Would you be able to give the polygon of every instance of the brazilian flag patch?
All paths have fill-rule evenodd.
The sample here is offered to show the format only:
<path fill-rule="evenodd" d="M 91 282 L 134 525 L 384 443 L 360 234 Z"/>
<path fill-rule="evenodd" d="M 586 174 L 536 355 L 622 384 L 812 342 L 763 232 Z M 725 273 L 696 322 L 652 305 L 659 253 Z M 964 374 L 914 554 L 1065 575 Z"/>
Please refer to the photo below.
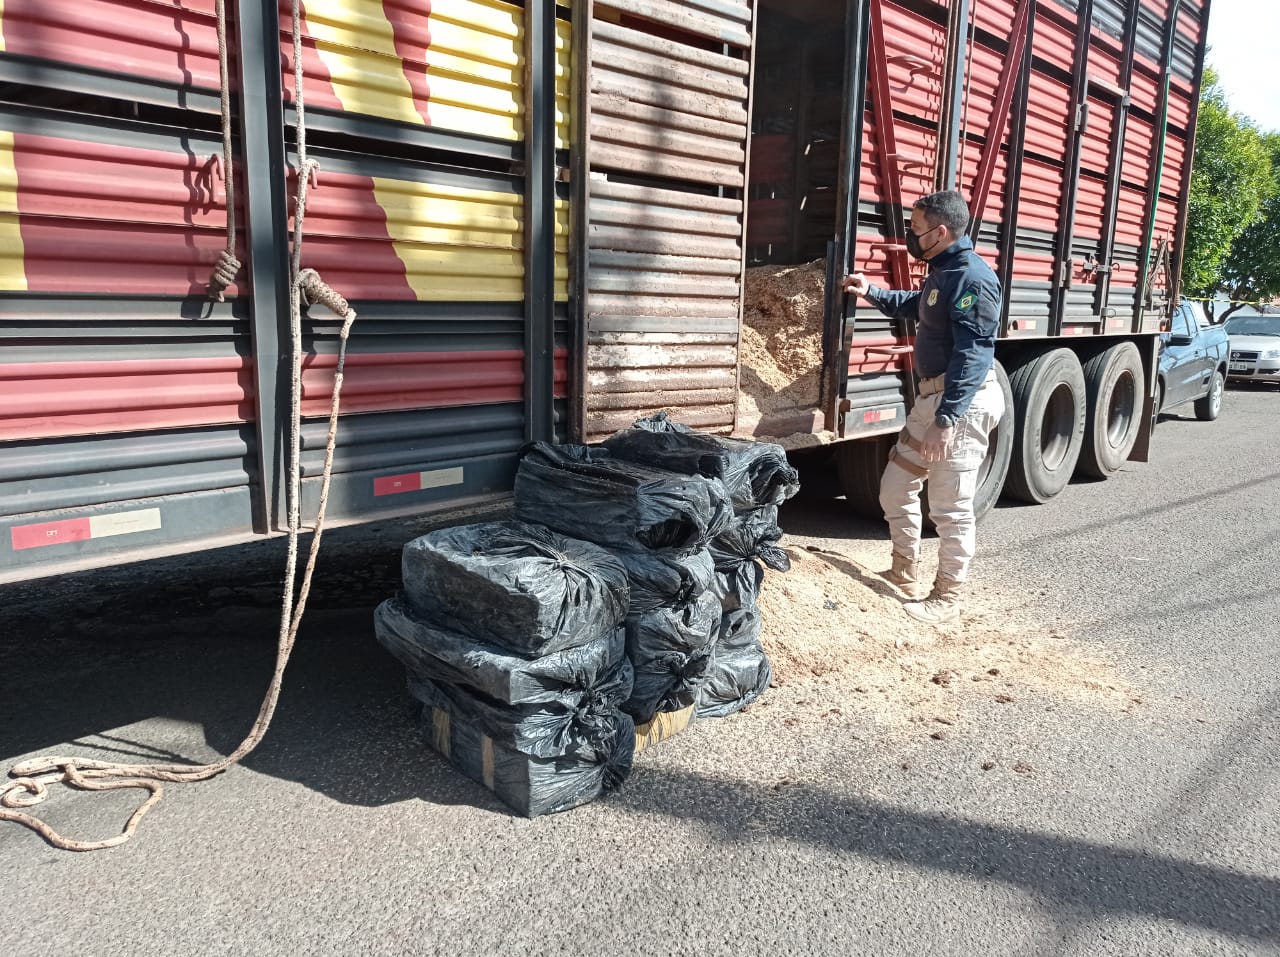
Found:
<path fill-rule="evenodd" d="M 955 308 L 959 311 L 966 312 L 973 307 L 977 300 L 977 295 L 972 292 L 966 292 L 955 304 Z"/>

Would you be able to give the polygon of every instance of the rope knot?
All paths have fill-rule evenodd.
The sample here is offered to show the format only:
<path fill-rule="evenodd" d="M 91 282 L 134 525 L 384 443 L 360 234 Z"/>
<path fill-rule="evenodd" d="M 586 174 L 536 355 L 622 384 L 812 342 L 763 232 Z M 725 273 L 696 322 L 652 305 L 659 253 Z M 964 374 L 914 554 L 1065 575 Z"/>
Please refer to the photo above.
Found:
<path fill-rule="evenodd" d="M 220 302 L 225 301 L 225 291 L 235 280 L 240 270 L 242 265 L 230 249 L 224 249 L 220 253 L 209 280 L 208 285 L 210 299 Z"/>
<path fill-rule="evenodd" d="M 355 318 L 355 313 L 348 301 L 325 282 L 313 268 L 305 268 L 298 273 L 297 281 L 300 292 L 307 305 L 321 304 L 325 306 L 341 319 Z"/>

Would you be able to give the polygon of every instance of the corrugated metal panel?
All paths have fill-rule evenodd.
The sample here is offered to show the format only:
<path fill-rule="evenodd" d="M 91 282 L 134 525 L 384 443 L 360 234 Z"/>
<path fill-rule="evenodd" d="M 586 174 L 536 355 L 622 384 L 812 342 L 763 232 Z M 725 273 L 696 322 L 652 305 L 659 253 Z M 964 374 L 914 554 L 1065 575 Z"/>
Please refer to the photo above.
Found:
<path fill-rule="evenodd" d="M 740 47 L 749 47 L 751 39 L 751 4 L 745 0 L 608 0 L 596 4 L 597 11 L 607 7 L 640 19 Z"/>
<path fill-rule="evenodd" d="M 308 105 L 325 109 L 502 140 L 524 139 L 524 9 L 519 6 L 494 0 L 449 0 L 432 4 L 400 0 L 332 0 L 322 4 L 312 0 L 305 13 L 303 62 Z M 568 149 L 571 30 L 568 21 L 556 21 L 556 64 L 557 147 Z M 293 76 L 290 2 L 280 0 L 282 54 L 284 58 L 286 88 L 292 97 Z"/>
<path fill-rule="evenodd" d="M 175 88 L 192 87 L 215 90 L 219 87 L 219 74 L 214 0 L 5 0 L 0 11 L 0 55 L 31 57 L 49 63 L 100 70 L 109 73 L 157 81 Z"/>
<path fill-rule="evenodd" d="M 715 185 L 741 187 L 744 181 L 748 88 L 747 62 L 597 20 L 593 26 L 590 110 L 591 162 L 594 167 Z"/>
<path fill-rule="evenodd" d="M 147 135 L 138 130 L 114 132 L 58 120 L 36 113 L 0 113 L 0 225 L 11 240 L 0 253 L 0 290 L 131 295 L 203 295 L 213 266 L 225 242 L 225 193 L 220 180 L 219 142 L 202 134 Z M 27 132 L 35 129 L 48 130 L 53 136 Z M 241 291 L 233 284 L 228 294 Z"/>

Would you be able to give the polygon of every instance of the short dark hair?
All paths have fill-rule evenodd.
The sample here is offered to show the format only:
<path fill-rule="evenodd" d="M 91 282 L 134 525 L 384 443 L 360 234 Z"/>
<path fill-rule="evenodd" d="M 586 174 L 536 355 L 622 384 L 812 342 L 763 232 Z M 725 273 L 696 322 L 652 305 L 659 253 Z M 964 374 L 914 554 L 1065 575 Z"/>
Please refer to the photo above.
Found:
<path fill-rule="evenodd" d="M 970 213 L 967 203 L 959 192 L 954 190 L 946 190 L 927 195 L 915 201 L 912 208 L 921 210 L 932 225 L 946 225 L 954 237 L 961 237 L 970 223 Z"/>

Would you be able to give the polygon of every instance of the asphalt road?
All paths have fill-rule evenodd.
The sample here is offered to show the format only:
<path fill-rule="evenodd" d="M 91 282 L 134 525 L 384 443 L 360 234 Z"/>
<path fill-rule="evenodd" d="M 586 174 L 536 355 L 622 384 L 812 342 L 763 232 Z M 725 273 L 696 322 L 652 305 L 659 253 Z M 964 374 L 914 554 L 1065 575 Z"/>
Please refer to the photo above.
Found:
<path fill-rule="evenodd" d="M 981 527 L 978 598 L 1011 617 L 1037 620 L 1108 659 L 1141 703 L 1119 711 L 1030 693 L 1005 704 L 972 705 L 967 722 L 944 740 L 887 729 L 856 707 L 833 721 L 791 721 L 776 707 L 704 724 L 644 754 L 620 793 L 569 813 L 531 821 L 517 818 L 422 747 L 411 723 L 399 667 L 373 642 L 370 609 L 396 587 L 398 548 L 416 529 L 401 523 L 333 534 L 269 737 L 241 766 L 205 784 L 172 786 L 130 844 L 89 855 L 53 850 L 24 828 L 0 823 L 0 951 L 16 954 L 613 954 L 1280 955 L 1280 509 L 1280 394 L 1231 389 L 1217 424 L 1172 417 L 1159 427 L 1154 459 L 1104 483 L 1075 484 L 1047 507 L 999 507 Z M 0 588 L 0 769 L 20 757 L 55 751 L 146 760 L 206 760 L 232 749 L 248 728 L 271 669 L 281 548 L 268 544 Z M 71 835 L 102 837 L 118 831 L 140 792 L 57 792 L 39 813 Z M 782 519 L 794 542 L 879 549 L 882 532 L 842 515 L 838 501 L 791 503 Z"/>

